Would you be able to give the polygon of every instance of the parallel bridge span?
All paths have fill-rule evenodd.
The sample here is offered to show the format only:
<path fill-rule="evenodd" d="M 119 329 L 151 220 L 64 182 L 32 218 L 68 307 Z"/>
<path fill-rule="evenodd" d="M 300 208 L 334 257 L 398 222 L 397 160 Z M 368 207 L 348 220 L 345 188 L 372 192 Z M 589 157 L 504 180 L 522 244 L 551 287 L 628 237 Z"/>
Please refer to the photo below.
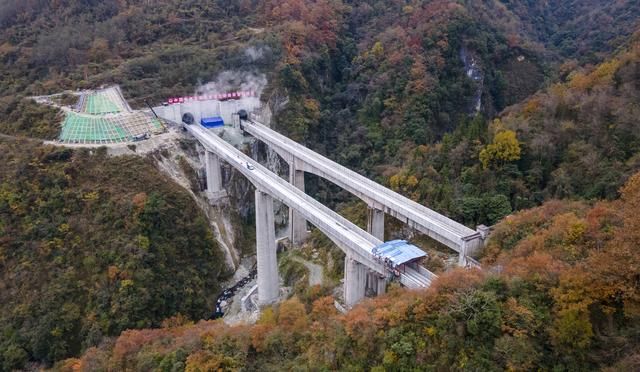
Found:
<path fill-rule="evenodd" d="M 294 210 L 324 233 L 346 254 L 345 265 L 345 301 L 350 307 L 363 297 L 368 283 L 378 280 L 373 286 L 378 293 L 383 292 L 389 271 L 371 253 L 372 248 L 382 243 L 380 239 L 376 238 L 298 189 L 253 160 L 211 132 L 197 125 L 186 125 L 187 130 L 207 149 L 207 169 L 208 187 L 215 192 L 221 187 L 219 159 L 223 159 L 250 180 L 256 188 L 256 213 L 259 299 L 262 304 L 275 301 L 278 296 L 278 282 L 273 214 L 272 196 Z M 409 268 L 400 277 L 401 283 L 410 288 L 428 287 L 435 275 L 421 266 L 416 270 Z M 247 168 L 248 163 L 252 164 L 252 169 Z"/>
<path fill-rule="evenodd" d="M 391 215 L 413 228 L 429 236 L 459 253 L 459 265 L 467 266 L 468 256 L 482 246 L 483 238 L 480 232 L 471 229 L 457 222 L 395 192 L 291 140 L 257 121 L 257 117 L 253 115 L 251 121 L 242 121 L 242 129 L 266 144 L 275 151 L 290 164 L 290 173 L 298 171 L 304 171 L 315 174 L 330 181 L 355 195 L 367 203 L 370 211 L 369 222 L 370 226 L 369 230 L 379 238 L 383 240 L 384 213 Z"/>

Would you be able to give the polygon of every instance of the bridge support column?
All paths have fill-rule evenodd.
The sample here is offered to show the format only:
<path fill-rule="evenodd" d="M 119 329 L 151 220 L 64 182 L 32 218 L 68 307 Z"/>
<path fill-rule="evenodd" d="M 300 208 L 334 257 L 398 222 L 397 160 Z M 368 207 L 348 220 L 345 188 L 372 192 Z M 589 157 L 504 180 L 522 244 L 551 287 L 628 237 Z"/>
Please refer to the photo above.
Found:
<path fill-rule="evenodd" d="M 381 295 L 385 293 L 386 292 L 386 288 L 387 282 L 386 278 L 382 277 L 382 278 L 378 276 L 377 279 L 377 292 L 376 290 L 377 295 Z"/>
<path fill-rule="evenodd" d="M 273 200 L 271 196 L 259 190 L 255 190 L 256 229 L 257 270 L 258 295 L 259 303 L 263 305 L 275 302 L 279 296 L 279 279 L 277 261 L 275 235 L 274 215 Z"/>
<path fill-rule="evenodd" d="M 368 217 L 367 230 L 370 234 L 384 242 L 384 220 L 385 214 L 383 210 L 378 209 L 374 207 L 368 207 Z"/>
<path fill-rule="evenodd" d="M 344 294 L 345 304 L 349 307 L 353 306 L 365 297 L 365 293 L 367 280 L 367 271 L 366 267 L 348 255 L 345 258 Z"/>
<path fill-rule="evenodd" d="M 380 295 L 386 293 L 386 287 L 387 281 L 385 277 L 381 277 L 380 274 L 374 271 L 369 271 L 367 275 L 367 286 L 366 284 L 367 293 L 372 293 L 376 295 Z"/>
<path fill-rule="evenodd" d="M 289 208 L 289 217 L 290 239 L 293 244 L 300 244 L 307 238 L 307 222 L 302 215 L 292 208 Z M 293 159 L 289 164 L 289 182 L 295 187 L 304 192 L 305 188 L 304 171 L 299 169 L 296 165 L 297 160 Z"/>
<path fill-rule="evenodd" d="M 214 153 L 206 150 L 205 161 L 205 166 L 207 186 L 207 192 L 214 194 L 223 191 L 222 186 L 222 178 L 220 160 L 218 156 Z"/>

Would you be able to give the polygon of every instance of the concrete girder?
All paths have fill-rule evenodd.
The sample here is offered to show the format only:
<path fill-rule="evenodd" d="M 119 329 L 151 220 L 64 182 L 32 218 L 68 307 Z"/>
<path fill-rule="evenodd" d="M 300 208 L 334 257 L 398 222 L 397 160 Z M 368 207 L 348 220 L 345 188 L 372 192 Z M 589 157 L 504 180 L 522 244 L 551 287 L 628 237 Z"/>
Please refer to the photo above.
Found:
<path fill-rule="evenodd" d="M 423 234 L 428 236 L 458 252 L 460 252 L 465 242 L 475 241 L 468 246 L 482 246 L 482 240 L 480 232 L 472 232 L 470 235 L 461 237 L 460 235 L 450 233 L 435 226 L 424 223 L 419 223 L 417 218 L 410 218 L 408 214 L 402 213 L 401 208 L 391 208 L 380 203 L 367 194 L 370 190 L 366 189 L 362 190 L 353 185 L 338 179 L 334 172 L 325 172 L 305 163 L 305 171 L 326 179 L 348 191 L 363 201 L 369 206 L 374 206 L 373 209 L 376 209 L 397 219 L 409 227 Z M 470 255 L 473 251 L 469 249 L 467 251 Z M 372 234 L 373 235 L 379 238 L 379 236 Z"/>
<path fill-rule="evenodd" d="M 214 134 L 198 126 L 187 126 L 187 130 L 209 151 L 215 151 L 221 159 L 229 163 L 249 180 L 256 188 L 268 191 L 271 196 L 284 204 L 297 210 L 310 223 L 318 228 L 342 250 L 347 254 L 352 254 L 360 262 L 365 264 L 373 270 L 383 275 L 387 273 L 384 265 L 377 261 L 370 252 L 370 249 L 382 243 L 379 239 L 372 236 L 351 222 L 320 203 L 300 190 L 293 188 L 288 182 L 277 176 Z M 252 162 L 256 170 L 251 170 L 246 167 L 246 162 Z"/>
<path fill-rule="evenodd" d="M 304 163 L 304 171 L 317 175 L 330 181 L 355 195 L 369 205 L 376 203 L 384 205 L 383 211 L 407 224 L 412 228 L 438 241 L 459 252 L 463 249 L 466 241 L 466 251 L 469 255 L 474 251 L 474 247 L 482 246 L 482 235 L 475 231 L 390 190 L 314 152 L 259 123 L 253 122 L 245 125 L 245 130 L 268 145 L 273 148 L 285 158 L 295 157 Z"/>
<path fill-rule="evenodd" d="M 372 248 L 382 243 L 382 241 L 367 233 L 351 222 L 328 208 L 259 164 L 254 164 L 253 160 L 214 134 L 196 125 L 187 126 L 188 131 L 209 151 L 213 151 L 222 160 L 226 161 L 247 178 L 256 188 L 256 240 L 258 260 L 258 268 L 259 302 L 265 304 L 277 300 L 279 292 L 279 280 L 277 268 L 274 217 L 273 212 L 273 199 L 276 199 L 299 212 L 310 223 L 314 225 L 338 246 L 347 256 L 345 267 L 345 297 L 350 307 L 363 297 L 367 284 L 367 273 L 374 271 L 382 281 L 388 274 L 387 268 L 371 254 Z M 434 275 L 420 266 L 417 272 L 407 269 L 407 274 L 401 274 L 401 283 L 407 283 L 413 288 L 428 286 Z M 384 291 L 385 282 L 377 282 L 377 293 Z M 249 167 L 250 162 L 256 166 Z"/>

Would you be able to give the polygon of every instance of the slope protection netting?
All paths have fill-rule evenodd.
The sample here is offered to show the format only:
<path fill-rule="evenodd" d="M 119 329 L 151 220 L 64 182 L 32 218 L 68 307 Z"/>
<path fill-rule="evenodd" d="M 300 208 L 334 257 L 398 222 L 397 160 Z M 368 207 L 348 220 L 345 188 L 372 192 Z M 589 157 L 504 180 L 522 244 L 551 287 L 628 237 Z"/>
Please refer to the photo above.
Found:
<path fill-rule="evenodd" d="M 96 116 L 79 114 L 74 112 L 67 112 L 59 139 L 61 142 L 70 143 L 93 144 L 103 144 L 127 142 L 146 135 L 157 134 L 164 132 L 165 127 L 160 120 L 141 112 L 136 112 L 107 116 Z"/>
<path fill-rule="evenodd" d="M 115 87 L 112 87 L 101 90 L 83 94 L 80 100 L 79 112 L 97 115 L 106 114 L 126 112 L 129 111 L 126 103 L 119 92 Z"/>

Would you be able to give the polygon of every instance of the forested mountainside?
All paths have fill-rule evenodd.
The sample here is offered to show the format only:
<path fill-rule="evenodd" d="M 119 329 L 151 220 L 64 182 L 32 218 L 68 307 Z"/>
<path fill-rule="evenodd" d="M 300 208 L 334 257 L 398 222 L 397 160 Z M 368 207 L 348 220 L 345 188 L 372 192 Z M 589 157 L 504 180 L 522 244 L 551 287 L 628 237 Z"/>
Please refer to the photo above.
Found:
<path fill-rule="evenodd" d="M 98 345 L 105 336 L 116 336 L 125 329 L 156 327 L 167 317 L 181 314 L 189 319 L 204 319 L 211 314 L 223 258 L 210 230 L 208 221 L 187 193 L 156 170 L 150 161 L 135 157 L 108 158 L 103 150 L 73 150 L 40 146 L 36 143 L 0 139 L 0 370 L 19 368 L 30 360 L 50 363 L 79 353 L 92 345 Z"/>
<path fill-rule="evenodd" d="M 615 4 L 600 1 L 598 7 L 591 7 L 598 15 L 619 20 L 615 27 L 609 22 L 578 23 L 588 32 L 573 32 L 571 20 L 589 16 L 587 1 L 576 1 L 573 8 L 554 2 L 442 1 L 401 1 L 315 2 L 293 1 L 267 4 L 265 15 L 268 24 L 273 24 L 284 46 L 284 58 L 278 66 L 280 84 L 296 94 L 301 103 L 284 127 L 299 139 L 316 140 L 322 144 L 333 143 L 337 133 L 349 132 L 360 133 L 371 127 L 382 127 L 375 139 L 377 143 L 410 141 L 419 144 L 431 142 L 441 137 L 443 133 L 463 123 L 475 111 L 478 93 L 481 99 L 480 111 L 487 117 L 535 92 L 549 75 L 554 76 L 553 64 L 566 62 L 569 70 L 575 62 L 558 56 L 564 49 L 550 41 L 562 34 L 560 43 L 585 44 L 602 58 L 625 43 L 638 26 L 638 5 L 624 0 Z M 346 160 L 358 153 L 348 150 Z M 544 22 L 553 23 L 554 27 L 542 27 Z M 337 138 L 339 144 L 352 138 Z M 469 79 L 474 68 L 479 71 Z M 370 162 L 379 163 L 381 159 L 375 158 Z M 611 38 L 602 36 L 613 32 Z"/>
<path fill-rule="evenodd" d="M 63 150 L 7 139 L 0 142 L 0 371 L 24 367 L 27 361 L 46 365 L 88 351 L 82 359 L 59 364 L 59 368 L 110 369 L 278 369 L 321 365 L 328 369 L 374 366 L 380 370 L 402 364 L 408 368 L 509 369 L 588 369 L 606 365 L 618 370 L 637 368 L 636 298 L 633 208 L 637 208 L 637 176 L 629 181 L 621 200 L 618 190 L 639 167 L 637 114 L 639 81 L 639 2 L 630 0 L 525 1 L 521 0 L 196 0 L 188 1 L 0 0 L 0 133 L 50 139 L 58 134 L 58 112 L 23 99 L 30 96 L 117 83 L 134 106 L 192 92 L 224 71 L 232 71 L 231 88 L 248 75 L 265 74 L 268 83 L 261 98 L 274 110 L 274 128 L 322 153 L 468 225 L 500 223 L 484 259 L 491 271 L 447 273 L 429 292 L 413 293 L 400 290 L 363 305 L 345 316 L 335 315 L 328 298 L 292 300 L 264 313 L 257 327 L 226 328 L 218 323 L 178 326 L 207 316 L 206 296 L 216 291 L 220 257 L 205 220 L 189 197 L 143 159 L 106 157 L 101 151 Z M 330 205 L 352 199 L 321 183 L 308 182 L 308 190 Z M 130 331 L 113 340 L 125 328 L 159 327 L 167 317 L 165 329 Z M 533 208 L 503 220 L 510 212 Z"/>
<path fill-rule="evenodd" d="M 635 39 L 630 49 L 599 65 L 573 71 L 565 79 L 534 95 L 520 104 L 511 107 L 495 120 L 485 122 L 475 119 L 446 134 L 440 143 L 410 147 L 395 159 L 401 167 L 390 178 L 391 186 L 470 224 L 485 223 L 492 224 L 512 210 L 532 207 L 550 198 L 614 199 L 618 189 L 629 175 L 640 169 L 640 129 L 637 122 L 640 80 L 640 43 Z"/>
<path fill-rule="evenodd" d="M 596 370 L 627 371 L 640 369 L 638 353 L 639 312 L 640 300 L 637 281 L 640 258 L 637 254 L 640 228 L 637 211 L 640 206 L 640 173 L 632 177 L 624 187 L 619 200 L 590 205 L 582 202 L 552 201 L 533 209 L 516 214 L 497 225 L 485 258 L 486 270 L 458 270 L 444 275 L 427 291 L 392 290 L 388 295 L 366 301 L 344 315 L 336 313 L 331 297 L 308 298 L 305 302 L 295 297 L 263 312 L 256 325 L 229 327 L 218 321 L 180 324 L 179 320 L 161 329 L 126 331 L 112 343 L 89 349 L 82 358 L 61 362 L 53 369 L 61 371 L 156 370 L 206 371 L 211 370 L 408 370 Z"/>
<path fill-rule="evenodd" d="M 253 60 L 241 46 L 261 30 L 249 30 L 245 16 L 254 16 L 250 2 L 222 1 L 115 1 L 73 1 L 27 1 L 23 2 L 3 1 L 0 10 L 0 60 L 4 67 L 0 74 L 3 83 L 0 87 L 0 102 L 5 110 L 11 110 L 23 96 L 57 93 L 65 89 L 94 88 L 102 84 L 119 83 L 132 104 L 141 106 L 146 98 L 154 103 L 173 95 L 192 94 L 198 84 L 212 80 L 216 74 L 226 69 L 239 69 Z M 262 59 L 255 63 L 268 63 L 270 53 L 264 53 Z"/>
<path fill-rule="evenodd" d="M 620 45 L 625 43 L 628 36 L 637 30 L 637 14 L 640 9 L 640 4 L 631 1 L 567 0 L 551 0 L 547 1 L 490 1 L 480 2 L 468 1 L 464 2 L 488 22 L 494 24 L 505 34 L 512 44 L 523 42 L 530 43 L 532 48 L 541 47 L 546 48 L 552 53 L 561 58 L 574 58 L 584 62 L 596 62 Z M 510 19 L 517 19 L 516 23 Z"/>
<path fill-rule="evenodd" d="M 53 1 L 31 0 L 22 2 L 4 1 L 0 4 L 0 60 L 2 64 L 0 94 L 2 107 L 25 95 L 45 94 L 115 82 L 122 84 L 126 95 L 141 105 L 143 99 L 155 101 L 174 95 L 191 94 L 198 83 L 209 81 L 219 72 L 226 69 L 239 71 L 260 69 L 270 74 L 275 86 L 281 86 L 294 93 L 294 88 L 304 88 L 322 103 L 322 112 L 329 108 L 328 103 L 335 102 L 337 109 L 354 106 L 347 98 L 358 101 L 366 97 L 374 107 L 372 115 L 385 108 L 384 117 L 394 111 L 394 124 L 405 117 L 399 111 L 409 107 L 425 120 L 429 128 L 418 134 L 418 143 L 457 125 L 475 84 L 466 80 L 459 47 L 466 46 L 483 71 L 484 112 L 494 112 L 525 97 L 541 85 L 548 64 L 562 63 L 564 56 L 582 57 L 591 53 L 588 62 L 596 62 L 624 43 L 637 26 L 638 3 L 626 0 L 613 2 L 588 0 L 534 2 L 526 1 L 381 0 L 353 1 L 327 0 L 314 2 L 305 0 L 181 1 L 87 1 L 73 0 Z M 308 101 L 308 120 L 317 122 L 314 102 Z M 428 93 L 427 99 L 415 106 L 412 92 Z M 345 90 L 343 84 L 356 79 L 355 89 Z M 513 58 L 522 55 L 527 59 L 516 65 Z M 388 101 L 388 93 L 397 94 L 395 101 Z M 246 53 L 248 46 L 260 53 Z M 373 75 L 378 81 L 367 87 Z M 282 75 L 282 79 L 275 79 L 274 73 Z M 305 126 L 296 130 L 305 133 Z"/>
<path fill-rule="evenodd" d="M 288 87 L 291 99 L 277 117 L 277 126 L 291 136 L 355 169 L 359 169 L 415 199 L 470 225 L 494 223 L 512 211 L 534 206 L 549 198 L 560 197 L 594 199 L 615 197 L 617 189 L 638 166 L 638 126 L 633 122 L 638 96 L 638 37 L 628 33 L 613 55 L 594 65 L 567 61 L 550 73 L 543 66 L 554 63 L 534 48 L 526 49 L 527 43 L 512 45 L 508 37 L 475 17 L 476 13 L 456 2 L 429 2 L 421 8 L 392 7 L 383 14 L 365 3 L 351 9 L 343 25 L 345 35 L 325 57 L 317 55 L 318 45 L 289 52 L 292 62 L 282 67 L 279 83 Z M 466 66 L 462 54 L 475 59 L 481 77 L 474 80 L 473 68 Z M 540 93 L 534 94 L 546 76 L 549 81 Z M 482 102 L 478 111 L 472 108 L 473 98 Z M 637 13 L 631 4 L 625 19 Z M 517 18 L 502 17 L 497 20 L 516 22 Z M 507 104 L 517 104 L 501 114 Z M 552 52 L 556 46 L 549 44 L 546 51 Z"/>

